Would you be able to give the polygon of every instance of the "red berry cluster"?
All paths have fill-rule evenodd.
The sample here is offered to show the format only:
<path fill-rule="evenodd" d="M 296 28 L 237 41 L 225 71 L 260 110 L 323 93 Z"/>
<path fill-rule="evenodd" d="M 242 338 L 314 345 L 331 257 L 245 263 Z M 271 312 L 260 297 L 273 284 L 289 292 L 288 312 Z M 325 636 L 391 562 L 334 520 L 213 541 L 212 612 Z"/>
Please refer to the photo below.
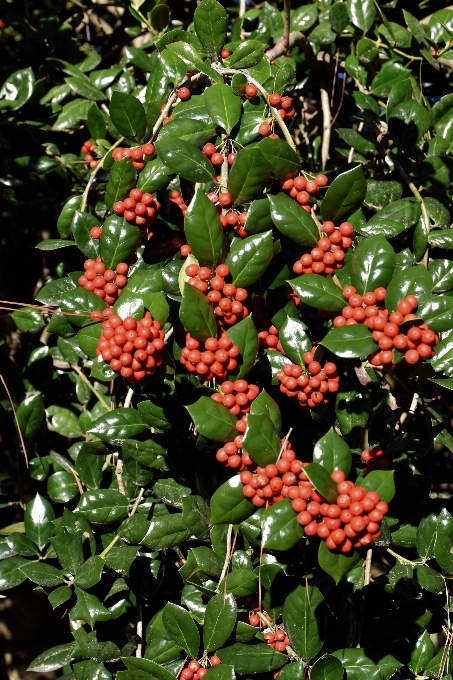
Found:
<path fill-rule="evenodd" d="M 382 287 L 366 293 L 362 296 L 358 294 L 353 286 L 348 286 L 343 289 L 343 295 L 348 302 L 341 315 L 334 318 L 333 323 L 335 327 L 357 324 L 365 324 L 372 332 L 372 337 L 379 346 L 379 350 L 368 358 L 373 366 L 392 365 L 394 361 L 394 349 L 404 353 L 405 364 L 414 365 L 423 359 L 430 359 L 433 355 L 433 348 L 439 341 L 438 336 L 425 324 L 411 326 L 406 333 L 401 333 L 399 328 L 402 323 L 418 320 L 413 311 L 418 307 L 418 301 L 415 296 L 409 295 L 398 303 L 397 311 L 390 313 L 385 307 L 379 307 L 377 303 L 385 301 L 386 289 Z"/>
<path fill-rule="evenodd" d="M 285 354 L 282 346 L 279 340 L 278 335 L 279 331 L 272 323 L 271 319 L 267 316 L 265 298 L 257 293 L 252 300 L 251 314 L 258 332 L 259 346 L 263 349 L 273 349 Z"/>
<path fill-rule="evenodd" d="M 196 659 L 191 659 L 185 668 L 181 672 L 179 677 L 183 680 L 201 680 L 205 676 L 209 669 L 201 666 L 201 664 Z M 209 658 L 210 666 L 216 666 L 221 664 L 220 658 L 214 655 Z"/>
<path fill-rule="evenodd" d="M 180 192 L 176 190 L 175 190 L 171 192 L 170 197 L 170 201 L 174 203 L 179 206 L 182 212 L 183 218 L 186 214 L 188 205 L 187 207 L 182 196 Z"/>
<path fill-rule="evenodd" d="M 210 380 L 215 376 L 219 380 L 225 380 L 227 373 L 233 371 L 237 366 L 236 358 L 239 354 L 239 348 L 225 335 L 218 340 L 214 337 L 206 339 L 205 343 L 200 343 L 188 333 L 186 335 L 186 344 L 181 353 L 180 363 L 191 373 L 196 373 L 201 376 L 206 380 Z"/>
<path fill-rule="evenodd" d="M 129 193 L 129 197 L 123 201 L 116 202 L 113 207 L 113 211 L 118 215 L 122 215 L 126 221 L 134 223 L 142 229 L 145 229 L 148 225 L 152 224 L 157 220 L 157 216 L 160 209 L 161 205 L 150 193 L 142 193 L 140 189 L 134 188 Z"/>
<path fill-rule="evenodd" d="M 160 322 L 153 320 L 151 313 L 147 311 L 142 319 L 137 322 L 133 317 L 127 317 L 123 320 L 118 316 L 114 315 L 102 323 L 102 333 L 99 339 L 96 354 L 102 357 L 105 362 L 109 363 L 111 369 L 117 372 L 131 383 L 135 383 L 154 373 L 162 363 L 161 353 L 164 348 L 164 336 Z"/>
<path fill-rule="evenodd" d="M 273 632 L 270 631 L 264 634 L 264 640 L 266 644 L 275 649 L 279 652 L 286 652 L 286 647 L 290 645 L 290 641 L 286 633 L 283 629 L 278 629 Z"/>
<path fill-rule="evenodd" d="M 294 198 L 307 212 L 311 213 L 310 198 L 315 197 L 319 194 L 319 188 L 328 185 L 328 178 L 324 174 L 319 174 L 312 180 L 308 180 L 302 175 L 298 176 L 294 178 L 288 177 L 281 180 L 280 183 L 281 188 L 289 193 L 290 197 Z"/>
<path fill-rule="evenodd" d="M 207 295 L 207 299 L 214 305 L 214 312 L 218 325 L 223 328 L 233 325 L 246 317 L 249 313 L 247 307 L 242 303 L 248 298 L 248 292 L 242 288 L 236 288 L 233 284 L 225 282 L 225 279 L 230 273 L 229 267 L 224 264 L 217 266 L 215 271 L 216 275 L 212 276 L 211 270 L 207 267 L 200 267 L 195 264 L 188 264 L 185 269 L 185 274 L 190 277 L 188 283 Z"/>
<path fill-rule="evenodd" d="M 288 96 L 283 96 L 283 97 L 276 93 L 274 93 L 269 96 L 269 102 L 272 107 L 277 108 L 279 114 L 282 119 L 288 118 L 292 118 L 295 114 L 295 110 L 293 106 L 292 98 Z"/>
<path fill-rule="evenodd" d="M 210 160 L 213 166 L 221 166 L 224 161 L 224 155 L 216 150 L 216 148 L 213 143 L 208 143 L 203 146 L 202 151 L 205 156 Z M 227 155 L 227 159 L 230 166 L 234 161 L 237 154 L 233 152 Z"/>
<path fill-rule="evenodd" d="M 211 395 L 211 399 L 226 406 L 233 415 L 242 416 L 249 412 L 251 403 L 258 395 L 260 391 L 259 387 L 242 379 L 234 381 L 225 381 L 220 385 L 220 389 L 223 395 L 217 392 Z"/>
<path fill-rule="evenodd" d="M 142 147 L 126 148 L 117 147 L 112 154 L 113 159 L 117 162 L 121 161 L 123 158 L 127 157 L 132 159 L 133 165 L 138 171 L 141 171 L 145 165 L 144 161 L 145 157 L 149 157 L 153 155 L 155 151 L 155 146 L 151 143 L 146 143 Z"/>
<path fill-rule="evenodd" d="M 81 149 L 81 153 L 85 155 L 85 160 L 89 165 L 90 168 L 94 168 L 98 166 L 99 161 L 94 158 L 90 153 L 96 149 L 95 145 L 89 140 L 84 142 L 84 143 Z"/>
<path fill-rule="evenodd" d="M 119 297 L 121 290 L 127 283 L 126 275 L 129 269 L 129 265 L 123 262 L 118 264 L 115 270 L 107 270 L 105 265 L 101 260 L 99 255 L 96 260 L 91 259 L 87 259 L 84 264 L 85 273 L 78 278 L 78 283 L 86 289 L 92 291 L 99 297 L 105 300 L 108 305 L 113 305 Z"/>
<path fill-rule="evenodd" d="M 332 362 L 326 362 L 323 368 L 319 362 L 313 360 L 313 352 L 308 352 L 304 354 L 305 369 L 296 364 L 286 364 L 282 370 L 277 373 L 277 379 L 280 383 L 280 391 L 295 400 L 297 400 L 302 407 L 308 406 L 313 409 L 322 404 L 326 405 L 329 400 L 329 395 L 337 392 L 339 387 L 339 378 L 336 365 Z"/>
<path fill-rule="evenodd" d="M 335 503 L 329 503 L 316 492 L 316 498 L 305 498 L 307 492 L 302 490 L 292 503 L 293 509 L 298 512 L 297 521 L 304 528 L 305 536 L 317 536 L 326 542 L 327 547 L 331 550 L 339 549 L 344 553 L 348 552 L 353 548 L 358 548 L 369 545 L 372 541 L 378 539 L 381 534 L 380 525 L 384 516 L 388 511 L 388 504 L 382 501 L 377 493 L 372 491 L 367 492 L 362 486 L 354 486 L 353 482 L 345 480 L 345 474 L 338 470 L 331 474 L 331 478 L 337 483 L 338 496 Z"/>
<path fill-rule="evenodd" d="M 354 228 L 349 222 L 343 222 L 337 230 L 333 222 L 328 221 L 323 223 L 322 228 L 327 236 L 319 239 L 317 243 L 317 247 L 313 248 L 310 254 L 303 254 L 300 259 L 293 264 L 293 271 L 298 274 L 309 274 L 313 273 L 323 275 L 333 275 L 337 269 L 343 268 L 347 249 L 352 245 L 354 233 Z"/>
<path fill-rule="evenodd" d="M 376 447 L 371 450 L 367 449 L 362 451 L 361 456 L 362 460 L 364 460 L 366 464 L 366 467 L 364 471 L 364 475 L 366 475 L 370 472 L 377 467 L 378 468 L 384 470 L 388 469 L 390 462 L 384 455 L 384 450 L 380 447 Z"/>

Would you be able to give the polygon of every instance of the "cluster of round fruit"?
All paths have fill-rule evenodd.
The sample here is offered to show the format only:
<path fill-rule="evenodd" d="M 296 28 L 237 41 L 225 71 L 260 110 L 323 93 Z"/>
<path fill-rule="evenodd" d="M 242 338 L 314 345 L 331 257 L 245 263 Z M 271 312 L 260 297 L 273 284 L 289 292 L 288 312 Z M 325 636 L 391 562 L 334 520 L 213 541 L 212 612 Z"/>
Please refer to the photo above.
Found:
<path fill-rule="evenodd" d="M 326 235 L 318 240 L 316 247 L 311 250 L 311 253 L 302 255 L 300 259 L 293 264 L 293 271 L 297 274 L 309 274 L 313 273 L 323 275 L 333 275 L 337 269 L 343 268 L 347 249 L 352 245 L 354 233 L 353 225 L 347 222 L 342 223 L 337 230 L 332 221 L 327 221 L 322 224 L 322 228 Z"/>
<path fill-rule="evenodd" d="M 94 158 L 91 154 L 96 148 L 94 144 L 89 140 L 84 142 L 81 148 L 81 153 L 85 155 L 85 162 L 89 163 L 89 168 L 96 168 L 100 162 Z"/>
<path fill-rule="evenodd" d="M 266 644 L 275 649 L 279 652 L 286 652 L 286 647 L 290 645 L 290 641 L 286 633 L 283 629 L 278 629 L 274 631 L 275 632 L 270 631 L 264 634 L 264 640 Z"/>
<path fill-rule="evenodd" d="M 328 179 L 326 175 L 322 174 L 318 174 L 313 180 L 308 180 L 302 175 L 293 178 L 289 176 L 280 181 L 280 185 L 283 190 L 289 193 L 290 197 L 297 201 L 307 212 L 311 212 L 310 199 L 312 197 L 316 197 L 319 193 L 319 188 L 328 185 Z"/>
<path fill-rule="evenodd" d="M 280 391 L 292 399 L 297 400 L 302 407 L 308 406 L 313 409 L 323 404 L 326 405 L 329 400 L 329 395 L 337 392 L 339 388 L 339 378 L 336 365 L 332 362 L 326 362 L 323 367 L 318 361 L 314 361 L 313 356 L 313 352 L 305 352 L 304 357 L 305 369 L 296 364 L 286 364 L 282 370 L 277 373 L 276 377 L 280 383 Z"/>
<path fill-rule="evenodd" d="M 239 354 L 239 349 L 231 340 L 228 336 L 224 335 L 219 339 L 212 337 L 206 339 L 204 343 L 200 343 L 188 333 L 186 335 L 186 344 L 181 353 L 180 363 L 191 373 L 196 373 L 206 380 L 211 380 L 214 376 L 218 380 L 225 380 L 227 373 L 233 371 L 237 366 L 237 362 L 236 358 Z"/>
<path fill-rule="evenodd" d="M 366 467 L 364 470 L 364 475 L 366 475 L 370 472 L 377 467 L 382 470 L 388 469 L 390 462 L 384 455 L 384 450 L 380 447 L 376 447 L 371 450 L 367 449 L 362 451 L 361 456 L 362 460 L 366 463 Z"/>
<path fill-rule="evenodd" d="M 309 464 L 298 460 L 289 442 L 282 442 L 286 447 L 276 464 L 270 464 L 264 467 L 255 465 L 249 467 L 254 467 L 255 475 L 251 469 L 241 472 L 240 478 L 244 486 L 242 491 L 245 497 L 250 499 L 255 506 L 259 507 L 270 506 L 286 498 L 297 498 L 302 491 L 308 499 L 312 496 L 313 488 L 303 468 Z"/>
<path fill-rule="evenodd" d="M 266 302 L 264 297 L 257 293 L 252 300 L 251 314 L 258 332 L 259 346 L 263 349 L 271 349 L 276 350 L 285 355 L 285 353 L 278 337 L 279 332 L 277 328 L 273 325 L 271 320 L 268 316 L 266 310 Z"/>
<path fill-rule="evenodd" d="M 288 96 L 282 96 L 276 93 L 269 95 L 269 103 L 272 107 L 277 109 L 279 114 L 282 119 L 291 118 L 295 115 L 292 98 Z M 258 93 L 258 89 L 255 84 L 249 83 L 245 89 L 245 93 L 250 99 L 255 97 Z M 268 136 L 266 134 L 262 136 Z"/>
<path fill-rule="evenodd" d="M 200 663 L 194 659 L 190 659 L 186 667 L 182 670 L 179 677 L 183 680 L 201 680 L 207 674 L 209 669 L 205 667 L 202 667 Z M 214 655 L 209 658 L 210 665 L 213 667 L 221 664 L 220 658 Z"/>
<path fill-rule="evenodd" d="M 253 470 L 257 468 L 255 463 L 247 452 L 243 450 L 243 437 L 241 433 L 240 435 L 236 436 L 233 441 L 227 442 L 216 452 L 216 460 L 225 467 L 240 471 L 241 472 L 247 468 Z M 236 423 L 244 423 L 245 425 L 244 432 L 246 428 L 246 416 L 245 415 Z"/>
<path fill-rule="evenodd" d="M 347 553 L 353 548 L 358 548 L 369 545 L 373 540 L 377 540 L 381 534 L 380 526 L 384 516 L 388 511 L 388 505 L 380 499 L 379 495 L 373 491 L 368 492 L 361 486 L 356 486 L 350 481 L 345 480 L 345 473 L 336 469 L 330 476 L 337 484 L 338 497 L 335 503 L 329 503 L 316 492 L 316 498 L 312 496 L 305 499 L 306 492 L 300 493 L 292 502 L 293 509 L 298 512 L 297 519 L 298 523 L 303 526 L 305 535 L 311 537 L 317 536 L 326 542 L 327 547 L 331 550 L 340 549 L 342 553 Z"/>
<path fill-rule="evenodd" d="M 218 324 L 221 328 L 230 327 L 246 317 L 249 313 L 247 307 L 242 303 L 248 298 L 248 292 L 243 288 L 237 288 L 231 283 L 226 283 L 225 279 L 230 273 L 229 267 L 224 264 L 218 265 L 215 271 L 216 275 L 212 276 L 211 270 L 207 267 L 200 267 L 195 264 L 188 264 L 185 269 L 185 274 L 190 277 L 188 283 L 207 295 L 207 300 L 214 305 L 214 312 Z"/>
<path fill-rule="evenodd" d="M 223 395 L 218 392 L 211 395 L 211 399 L 223 404 L 229 409 L 230 413 L 239 417 L 249 412 L 251 403 L 258 395 L 260 391 L 259 387 L 253 384 L 249 384 L 246 380 L 240 379 L 234 382 L 230 381 L 225 381 L 220 385 L 220 389 Z"/>
<path fill-rule="evenodd" d="M 363 296 L 359 295 L 353 286 L 348 286 L 343 289 L 343 295 L 348 302 L 341 315 L 334 318 L 333 323 L 335 327 L 357 324 L 364 324 L 371 330 L 373 339 L 379 346 L 379 350 L 369 357 L 370 362 L 373 366 L 392 365 L 395 359 L 394 350 L 404 353 L 405 364 L 415 365 L 422 359 L 430 359 L 433 355 L 433 348 L 439 341 L 438 336 L 425 324 L 411 326 L 406 333 L 400 332 L 400 325 L 411 321 L 419 322 L 413 311 L 418 307 L 418 299 L 413 295 L 408 295 L 398 303 L 396 312 L 389 313 L 386 308 L 378 307 L 377 303 L 385 301 L 386 289 L 382 287 L 376 289 L 372 292 L 366 292 Z"/>
<path fill-rule="evenodd" d="M 118 316 L 114 315 L 102 323 L 102 333 L 99 339 L 96 351 L 96 356 L 102 356 L 103 360 L 108 363 L 113 371 L 117 372 L 131 383 L 138 382 L 147 376 L 152 375 L 162 363 L 161 353 L 165 346 L 164 337 L 160 322 L 153 320 L 151 313 L 147 311 L 142 319 L 137 322 L 133 317 L 127 317 L 123 320 Z"/>
<path fill-rule="evenodd" d="M 216 147 L 211 143 L 206 143 L 202 149 L 203 154 L 210 160 L 213 166 L 221 166 L 224 161 L 224 155 L 216 150 Z M 232 165 L 236 157 L 236 153 L 232 152 L 233 153 L 228 154 L 227 158 L 229 165 Z"/>
<path fill-rule="evenodd" d="M 129 197 L 122 201 L 117 201 L 113 206 L 113 212 L 118 215 L 122 215 L 126 221 L 134 223 L 142 229 L 145 229 L 148 225 L 152 224 L 157 220 L 157 216 L 161 206 L 160 202 L 155 199 L 151 193 L 143 193 L 139 188 L 135 188 L 129 191 Z"/>
<path fill-rule="evenodd" d="M 118 264 L 115 271 L 106 269 L 105 265 L 101 260 L 99 255 L 96 260 L 88 259 L 84 262 L 85 273 L 78 278 L 78 283 L 86 289 L 92 291 L 99 297 L 105 300 L 108 305 L 114 304 L 127 283 L 126 275 L 129 269 L 129 265 L 123 262 Z"/>
<path fill-rule="evenodd" d="M 145 165 L 144 161 L 145 157 L 149 157 L 153 155 L 155 151 L 155 146 L 151 143 L 147 143 L 140 147 L 126 148 L 119 147 L 114 150 L 112 154 L 113 159 L 118 162 L 127 157 L 131 159 L 134 167 L 139 171 L 143 169 Z"/>
<path fill-rule="evenodd" d="M 187 210 L 188 206 L 186 205 L 184 200 L 180 192 L 176 190 L 175 190 L 171 192 L 170 197 L 170 201 L 175 204 L 178 205 L 182 212 L 183 217 L 185 217 Z"/>

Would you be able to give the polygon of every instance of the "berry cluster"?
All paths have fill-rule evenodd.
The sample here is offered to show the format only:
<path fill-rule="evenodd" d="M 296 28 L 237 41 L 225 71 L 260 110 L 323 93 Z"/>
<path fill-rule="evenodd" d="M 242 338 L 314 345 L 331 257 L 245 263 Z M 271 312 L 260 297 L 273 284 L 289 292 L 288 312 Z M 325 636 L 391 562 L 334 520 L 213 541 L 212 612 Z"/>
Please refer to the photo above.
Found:
<path fill-rule="evenodd" d="M 362 451 L 361 456 L 362 460 L 364 460 L 366 464 L 366 467 L 364 471 L 364 475 L 366 475 L 370 472 L 377 467 L 383 470 L 388 469 L 390 462 L 384 455 L 384 450 L 380 447 L 376 447 L 371 450 L 367 449 Z"/>
<path fill-rule="evenodd" d="M 234 325 L 248 315 L 248 310 L 243 303 L 248 298 L 248 292 L 242 288 L 236 288 L 233 284 L 225 282 L 225 279 L 230 273 L 229 267 L 224 264 L 217 266 L 215 271 L 216 275 L 212 276 L 211 270 L 207 267 L 200 267 L 195 264 L 188 264 L 185 269 L 185 274 L 190 277 L 188 283 L 207 295 L 207 299 L 214 305 L 214 312 L 218 325 L 222 328 Z"/>
<path fill-rule="evenodd" d="M 201 666 L 201 664 L 196 659 L 191 659 L 185 668 L 181 672 L 179 677 L 183 680 L 201 680 L 205 676 L 209 669 Z M 221 664 L 220 658 L 214 655 L 209 658 L 210 665 L 213 667 Z"/>
<path fill-rule="evenodd" d="M 81 153 L 85 155 L 85 160 L 89 165 L 90 168 L 94 168 L 98 166 L 99 161 L 94 158 L 91 154 L 96 148 L 94 144 L 90 140 L 86 140 L 81 148 Z"/>
<path fill-rule="evenodd" d="M 116 270 L 107 270 L 105 265 L 101 260 L 99 255 L 96 260 L 88 259 L 84 263 L 85 273 L 78 278 L 78 283 L 86 289 L 92 291 L 99 297 L 105 300 L 108 305 L 113 305 L 119 297 L 121 290 L 127 283 L 126 275 L 129 269 L 129 265 L 123 262 L 119 263 L 116 267 Z"/>
<path fill-rule="evenodd" d="M 160 209 L 161 205 L 150 193 L 143 193 L 139 188 L 134 188 L 129 193 L 129 197 L 123 201 L 116 202 L 113 207 L 113 211 L 118 215 L 122 215 L 126 221 L 134 223 L 142 229 L 146 229 L 147 226 L 154 223 L 157 219 L 157 215 Z"/>
<path fill-rule="evenodd" d="M 285 353 L 278 337 L 279 330 L 273 325 L 271 320 L 268 316 L 266 310 L 266 303 L 264 297 L 256 293 L 252 300 L 251 314 L 258 332 L 259 346 L 263 349 L 273 349 L 278 351 L 283 354 Z"/>
<path fill-rule="evenodd" d="M 313 409 L 322 404 L 326 405 L 329 400 L 329 395 L 337 392 L 339 387 L 339 378 L 336 365 L 332 362 L 326 362 L 323 368 L 319 362 L 313 360 L 313 352 L 306 352 L 304 355 L 305 369 L 296 364 L 286 364 L 282 370 L 277 373 L 277 379 L 280 383 L 280 391 L 295 400 L 297 400 L 302 407 L 308 406 Z"/>
<path fill-rule="evenodd" d="M 220 389 L 223 395 L 217 392 L 211 395 L 212 399 L 226 406 L 233 415 L 242 416 L 249 412 L 251 403 L 258 395 L 261 389 L 256 385 L 247 383 L 244 379 L 239 379 L 234 382 L 226 381 L 220 385 Z"/>
<path fill-rule="evenodd" d="M 371 330 L 373 339 L 379 346 L 379 350 L 369 357 L 370 362 L 373 366 L 392 365 L 395 358 L 393 349 L 404 353 L 405 364 L 414 365 L 423 359 L 430 359 L 433 355 L 433 348 L 439 341 L 438 336 L 425 324 L 411 326 L 406 333 L 400 332 L 400 324 L 418 320 L 414 312 L 418 305 L 418 301 L 415 296 L 409 295 L 398 303 L 397 311 L 390 313 L 385 307 L 379 307 L 377 303 L 385 301 L 386 288 L 378 288 L 371 292 L 367 292 L 362 296 L 358 294 L 353 286 L 348 286 L 343 289 L 343 295 L 348 302 L 341 315 L 334 318 L 333 323 L 335 327 L 356 324 L 364 324 Z"/>
<path fill-rule="evenodd" d="M 247 452 L 243 450 L 243 437 L 241 433 L 240 435 L 236 436 L 233 441 L 227 442 L 216 452 L 216 460 L 224 466 L 224 467 L 233 469 L 242 472 L 246 467 L 253 471 L 257 467 L 255 463 Z M 237 420 L 236 427 L 239 425 L 245 431 L 247 424 L 246 416 L 244 414 L 242 418 Z"/>
<path fill-rule="evenodd" d="M 170 201 L 174 203 L 179 206 L 182 212 L 183 217 L 185 217 L 187 210 L 188 206 L 186 205 L 182 196 L 180 192 L 176 190 L 175 190 L 171 192 L 170 197 Z"/>
<path fill-rule="evenodd" d="M 203 146 L 202 151 L 205 156 L 210 160 L 213 166 L 221 166 L 224 161 L 224 155 L 216 150 L 216 148 L 213 143 L 208 143 Z M 237 153 L 230 153 L 227 157 L 228 162 L 231 166 L 234 161 Z"/>
<path fill-rule="evenodd" d="M 344 473 L 338 470 L 331 474 L 331 478 L 337 483 L 338 496 L 335 503 L 329 503 L 316 493 L 316 498 L 305 498 L 307 493 L 303 488 L 292 502 L 293 509 L 298 512 L 297 521 L 304 529 L 305 535 L 310 537 L 317 536 L 326 542 L 327 547 L 331 550 L 339 549 L 344 553 L 348 552 L 353 548 L 358 548 L 369 545 L 372 541 L 378 539 L 381 534 L 380 525 L 384 516 L 388 511 L 387 503 L 381 501 L 379 495 L 372 491 L 367 492 L 362 486 L 356 486 L 350 481 L 346 481 Z"/>
<path fill-rule="evenodd" d="M 142 147 L 124 148 L 118 147 L 113 151 L 112 156 L 115 161 L 118 162 L 127 157 L 131 159 L 134 167 L 139 171 L 143 169 L 145 165 L 144 161 L 145 157 L 149 157 L 153 155 L 155 151 L 155 146 L 151 143 L 146 143 Z"/>
<path fill-rule="evenodd" d="M 227 373 L 233 371 L 237 366 L 236 358 L 239 354 L 239 349 L 231 340 L 228 336 L 224 335 L 218 340 L 214 337 L 206 339 L 205 343 L 200 343 L 188 333 L 186 335 L 186 344 L 181 353 L 180 363 L 191 373 L 196 373 L 201 376 L 206 380 L 211 380 L 214 376 L 219 380 L 225 380 Z"/>
<path fill-rule="evenodd" d="M 103 360 L 108 363 L 113 371 L 117 372 L 131 383 L 138 382 L 147 376 L 152 375 L 162 363 L 161 353 L 164 348 L 164 336 L 160 322 L 153 320 L 151 313 L 147 311 L 142 319 L 137 322 L 133 317 L 126 317 L 123 321 L 119 316 L 113 315 L 102 324 L 102 333 L 99 339 L 96 351 L 97 356 L 102 356 Z"/>
<path fill-rule="evenodd" d="M 319 188 L 328 185 L 328 178 L 324 174 L 319 174 L 312 180 L 308 180 L 302 175 L 298 176 L 294 178 L 288 177 L 281 180 L 280 183 L 281 188 L 289 193 L 290 197 L 295 199 L 307 212 L 311 213 L 310 198 L 315 197 L 319 194 Z"/>
<path fill-rule="evenodd" d="M 275 649 L 279 652 L 286 652 L 286 647 L 290 645 L 290 641 L 285 631 L 281 629 L 277 629 L 276 631 L 272 632 L 270 631 L 264 634 L 264 640 L 266 644 Z"/>
<path fill-rule="evenodd" d="M 341 269 L 344 265 L 346 250 L 352 245 L 354 233 L 354 228 L 349 222 L 343 222 L 337 230 L 333 222 L 327 221 L 322 224 L 322 228 L 326 236 L 319 239 L 317 243 L 317 247 L 313 248 L 310 254 L 303 254 L 300 259 L 293 264 L 293 271 L 298 274 L 309 274 L 313 273 L 323 275 L 333 275 L 337 269 Z"/>

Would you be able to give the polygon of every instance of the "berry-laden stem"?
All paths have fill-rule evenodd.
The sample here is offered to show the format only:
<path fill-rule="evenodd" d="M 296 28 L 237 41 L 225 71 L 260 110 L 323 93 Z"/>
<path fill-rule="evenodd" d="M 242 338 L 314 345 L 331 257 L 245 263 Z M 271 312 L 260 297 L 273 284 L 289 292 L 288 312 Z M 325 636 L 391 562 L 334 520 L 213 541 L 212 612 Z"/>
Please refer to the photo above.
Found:
<path fill-rule="evenodd" d="M 293 150 L 296 151 L 296 148 L 292 138 L 283 120 L 279 114 L 277 109 L 272 106 L 269 102 L 269 95 L 259 82 L 243 71 L 238 69 L 226 69 L 222 68 L 218 71 L 223 75 L 232 75 L 239 74 L 246 75 L 249 82 L 254 85 L 263 96 L 270 109 L 272 115 L 274 119 L 280 127 L 286 140 Z"/>
<path fill-rule="evenodd" d="M 109 153 L 112 151 L 124 141 L 125 137 L 120 137 L 120 139 L 115 142 L 104 155 L 101 159 L 96 167 L 92 172 L 89 179 L 82 196 L 82 200 L 80 210 L 80 212 L 84 212 L 87 206 L 88 199 L 88 195 L 95 178 L 99 170 L 103 168 L 103 164 Z"/>
<path fill-rule="evenodd" d="M 143 486 L 140 490 L 136 500 L 128 517 L 132 517 L 135 513 L 142 499 L 144 492 Z M 117 534 L 110 543 L 104 550 L 100 555 L 101 559 L 105 560 L 105 557 L 108 553 L 114 546 L 120 538 L 118 534 Z"/>

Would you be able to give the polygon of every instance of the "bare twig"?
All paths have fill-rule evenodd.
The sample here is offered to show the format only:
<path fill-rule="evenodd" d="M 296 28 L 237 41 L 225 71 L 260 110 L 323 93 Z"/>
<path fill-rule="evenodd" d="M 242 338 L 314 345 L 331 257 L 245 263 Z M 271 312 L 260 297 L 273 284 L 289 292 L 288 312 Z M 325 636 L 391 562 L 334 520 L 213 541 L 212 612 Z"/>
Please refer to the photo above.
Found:
<path fill-rule="evenodd" d="M 115 474 L 117 479 L 118 487 L 119 492 L 124 495 L 126 495 L 125 490 L 123 478 L 123 462 L 119 455 L 116 464 Z"/>
<path fill-rule="evenodd" d="M 326 89 L 320 87 L 320 99 L 323 118 L 323 131 L 321 153 L 321 167 L 324 171 L 329 157 L 329 152 L 331 132 L 331 127 L 332 119 L 329 99 L 329 95 Z"/>
<path fill-rule="evenodd" d="M 225 559 L 222 570 L 219 580 L 218 584 L 217 592 L 219 592 L 219 588 L 220 584 L 226 576 L 228 570 L 231 557 L 231 545 L 233 525 L 229 523 L 227 533 L 227 537 L 226 554 Z"/>
<path fill-rule="evenodd" d="M 6 383 L 2 374 L 0 374 L 0 379 L 4 387 L 8 397 L 14 416 L 18 432 L 19 437 L 23 451 L 27 469 L 29 466 L 28 458 L 27 454 L 25 444 L 17 416 L 16 410 L 8 388 Z"/>
<path fill-rule="evenodd" d="M 289 32 L 288 44 L 285 44 L 284 38 L 278 41 L 272 49 L 266 52 L 266 55 L 270 61 L 274 61 L 277 58 L 285 53 L 289 49 L 296 45 L 298 45 L 303 51 L 309 65 L 312 66 L 316 61 L 316 56 L 311 45 L 303 33 L 299 31 Z"/>
<path fill-rule="evenodd" d="M 136 630 L 138 642 L 137 643 L 136 654 L 134 655 L 138 658 L 142 658 L 143 636 L 143 607 L 142 602 L 140 597 L 137 597 L 137 602 L 136 606 L 137 612 L 137 619 Z"/>
<path fill-rule="evenodd" d="M 130 408 L 133 396 L 134 396 L 134 391 L 131 389 L 133 388 L 129 388 L 125 399 L 123 408 Z"/>
<path fill-rule="evenodd" d="M 96 176 L 99 171 L 103 168 L 103 164 L 109 153 L 118 146 L 124 141 L 124 137 L 120 137 L 120 139 L 116 141 L 104 155 L 99 162 L 97 166 L 93 170 L 88 181 L 82 196 L 82 200 L 80 208 L 80 212 L 84 212 L 86 208 L 88 202 L 88 198 L 89 192 Z"/>

